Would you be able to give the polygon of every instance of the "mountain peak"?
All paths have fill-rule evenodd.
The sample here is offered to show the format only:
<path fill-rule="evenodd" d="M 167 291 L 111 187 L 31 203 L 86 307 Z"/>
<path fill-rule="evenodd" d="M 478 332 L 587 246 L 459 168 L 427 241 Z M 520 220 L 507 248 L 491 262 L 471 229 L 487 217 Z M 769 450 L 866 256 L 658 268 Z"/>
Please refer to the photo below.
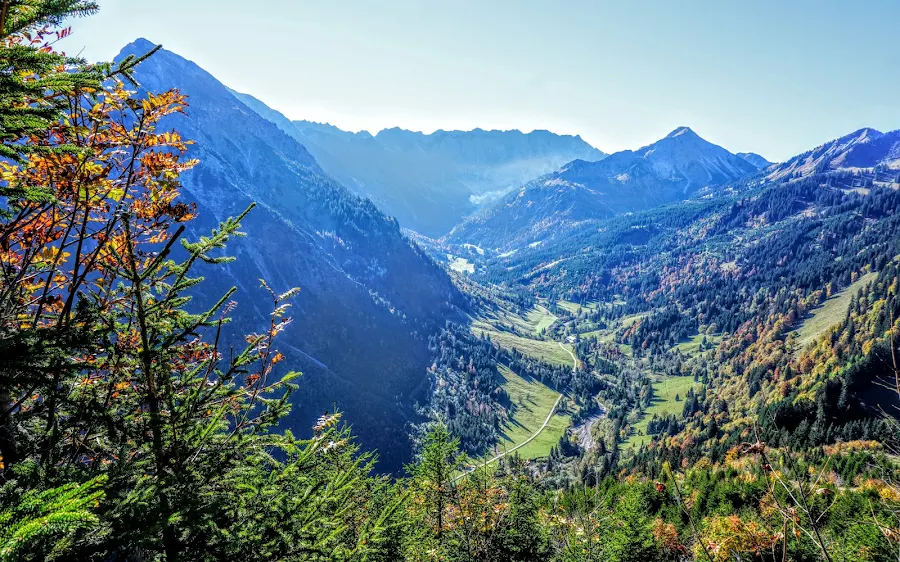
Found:
<path fill-rule="evenodd" d="M 769 166 L 773 163 L 762 156 L 756 153 L 750 152 L 739 152 L 734 154 L 758 168 L 764 168 Z"/>
<path fill-rule="evenodd" d="M 665 137 L 668 138 L 672 138 L 681 136 L 692 137 L 699 137 L 690 127 L 683 126 L 679 126 Z"/>
<path fill-rule="evenodd" d="M 143 37 L 139 37 L 127 45 L 126 49 L 129 47 L 133 47 L 139 50 L 144 51 L 148 51 L 156 47 L 156 44 Z"/>
<path fill-rule="evenodd" d="M 777 180 L 788 177 L 806 177 L 827 170 L 836 170 L 860 168 L 871 168 L 883 163 L 890 164 L 900 160 L 897 156 L 900 152 L 900 131 L 885 133 L 875 129 L 866 127 L 848 134 L 793 157 L 771 171 L 766 179 Z"/>
<path fill-rule="evenodd" d="M 855 137 L 858 142 L 863 142 L 879 138 L 884 135 L 881 131 L 869 127 L 865 127 L 854 132 L 849 136 Z"/>

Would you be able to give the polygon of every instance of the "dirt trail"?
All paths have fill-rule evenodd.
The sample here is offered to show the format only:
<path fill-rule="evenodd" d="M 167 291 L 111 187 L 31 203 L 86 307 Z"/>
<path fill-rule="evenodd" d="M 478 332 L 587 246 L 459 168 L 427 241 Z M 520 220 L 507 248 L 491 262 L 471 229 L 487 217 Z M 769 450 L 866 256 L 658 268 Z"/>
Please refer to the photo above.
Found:
<path fill-rule="evenodd" d="M 506 451 L 491 458 L 478 466 L 486 466 L 526 445 L 532 441 L 547 427 L 553 416 L 559 403 L 564 396 L 561 392 L 557 398 L 547 417 L 541 427 L 526 440 Z M 560 342 L 557 342 L 563 349 L 567 351 L 572 358 L 573 362 L 573 372 L 577 370 L 577 359 L 573 353 Z M 472 471 L 477 467 L 472 467 L 452 479 L 452 482 L 455 482 Z"/>

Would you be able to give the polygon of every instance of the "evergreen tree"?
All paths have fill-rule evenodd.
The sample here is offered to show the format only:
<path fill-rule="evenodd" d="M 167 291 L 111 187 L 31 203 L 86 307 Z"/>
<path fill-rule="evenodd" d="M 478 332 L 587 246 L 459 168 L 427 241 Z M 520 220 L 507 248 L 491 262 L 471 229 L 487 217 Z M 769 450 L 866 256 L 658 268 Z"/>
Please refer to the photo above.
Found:
<path fill-rule="evenodd" d="M 4 251 L 0 297 L 0 388 L 0 453 L 7 468 L 23 457 L 16 443 L 14 413 L 21 410 L 22 389 L 37 390 L 48 382 L 57 384 L 67 356 L 83 354 L 94 336 L 85 326 L 89 307 L 75 299 L 80 280 L 66 287 L 52 285 L 62 255 L 71 255 L 70 249 L 85 238 L 78 234 L 53 244 L 42 232 L 66 203 L 59 200 L 60 189 L 51 188 L 50 177 L 24 177 L 14 165 L 6 164 L 4 182 L 0 183 L 0 246 Z M 69 111 L 100 91 L 102 79 L 119 77 L 130 80 L 132 70 L 144 57 L 131 57 L 114 66 L 109 64 L 88 66 L 82 61 L 53 52 L 50 37 L 61 38 L 68 34 L 68 29 L 53 31 L 66 17 L 88 15 L 97 10 L 95 2 L 72 0 L 4 0 L 0 9 L 0 142 L 0 155 L 25 167 L 37 167 L 55 157 L 58 170 L 73 163 L 76 157 L 91 158 L 90 151 L 81 143 L 73 140 L 73 131 L 84 123 L 62 121 L 63 116 L 72 117 Z M 63 303 L 63 310 L 72 320 L 51 330 L 46 323 L 20 321 L 34 310 L 27 310 L 29 284 L 38 284 L 45 274 L 44 290 L 37 292 L 38 309 Z M 75 216 L 64 214 L 57 226 L 73 228 Z M 76 268 L 73 277 L 84 280 L 88 268 Z M 55 399 L 50 397 L 49 408 L 55 409 Z"/>
<path fill-rule="evenodd" d="M 415 465 L 406 468 L 413 478 L 412 488 L 422 495 L 424 502 L 425 516 L 438 542 L 441 543 L 445 526 L 445 510 L 455 492 L 454 473 L 462 467 L 466 457 L 459 452 L 459 440 L 451 436 L 446 426 L 442 424 L 436 424 L 426 435 L 418 461 Z"/>

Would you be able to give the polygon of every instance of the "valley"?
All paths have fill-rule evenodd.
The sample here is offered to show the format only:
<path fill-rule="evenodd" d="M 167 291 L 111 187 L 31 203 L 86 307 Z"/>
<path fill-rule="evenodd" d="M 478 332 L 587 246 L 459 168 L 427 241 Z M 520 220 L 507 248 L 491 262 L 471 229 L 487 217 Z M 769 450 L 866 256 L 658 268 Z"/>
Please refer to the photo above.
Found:
<path fill-rule="evenodd" d="M 511 405 L 507 419 L 501 424 L 499 442 L 482 458 L 475 461 L 482 466 L 491 463 L 515 451 L 520 458 L 527 459 L 545 457 L 569 428 L 571 411 L 568 398 L 561 393 L 532 378 L 526 379 L 501 365 L 502 386 Z M 476 319 L 471 326 L 472 333 L 480 337 L 488 337 L 498 345 L 509 350 L 515 350 L 531 357 L 551 364 L 569 366 L 573 371 L 577 369 L 577 360 L 570 349 L 561 342 L 541 338 L 558 319 L 542 305 L 537 305 L 523 317 L 505 309 L 499 314 Z"/>
<path fill-rule="evenodd" d="M 900 131 L 858 126 L 892 109 L 891 79 L 886 7 L 864 11 L 817 5 L 813 27 L 806 10 L 711 7 L 630 6 L 436 6 L 281 4 L 240 13 L 228 2 L 130 10 L 118 5 L 85 35 L 107 48 L 128 29 L 155 29 L 185 53 L 135 38 L 106 63 L 71 55 L 68 21 L 97 13 L 94 1 L 15 0 L 0 9 L 0 437 L 0 562 L 85 560 L 92 562 L 788 562 L 883 562 L 900 554 L 900 176 Z M 739 48 L 762 29 L 780 32 L 752 50 Z M 865 89 L 852 73 L 876 77 L 887 86 Z M 239 41 L 264 23 L 272 38 Z M 830 87 L 810 86 L 808 77 L 828 74 Z"/>
<path fill-rule="evenodd" d="M 560 366 L 571 365 L 570 353 L 563 344 L 543 337 L 543 333 L 556 322 L 556 317 L 540 306 L 536 306 L 523 317 L 502 308 L 497 312 L 488 312 L 472 321 L 471 328 L 473 335 L 488 337 L 500 346 L 510 350 L 514 349 L 551 364 Z"/>
<path fill-rule="evenodd" d="M 704 201 L 669 204 L 655 203 L 646 211 L 615 216 L 608 206 L 596 211 L 582 205 L 554 207 L 550 216 L 537 204 L 526 204 L 513 222 L 501 218 L 495 227 L 478 218 L 434 245 L 438 248 L 477 245 L 483 252 L 469 254 L 473 264 L 464 286 L 497 284 L 531 296 L 532 308 L 518 315 L 492 306 L 471 327 L 507 349 L 516 348 L 544 361 L 563 364 L 546 339 L 568 342 L 602 391 L 594 396 L 584 395 L 574 403 L 573 427 L 566 432 L 576 443 L 590 445 L 595 430 L 609 437 L 604 450 L 616 447 L 621 457 L 639 463 L 656 448 L 689 432 L 691 425 L 710 435 L 722 435 L 721 423 L 746 424 L 760 404 L 764 359 L 758 352 L 766 345 L 776 363 L 802 358 L 806 347 L 847 318 L 847 310 L 858 291 L 878 278 L 876 272 L 896 245 L 885 233 L 893 231 L 892 219 L 856 221 L 850 209 L 862 204 L 867 216 L 892 217 L 896 190 L 890 171 L 875 171 L 869 181 L 866 171 L 801 167 L 790 161 L 735 180 L 725 180 L 719 193 L 701 190 Z M 846 161 L 864 144 L 898 137 L 869 132 L 851 135 L 828 146 L 831 159 Z M 856 256 L 837 242 L 817 248 L 825 233 L 847 228 L 862 235 L 856 240 L 878 240 L 877 248 L 860 246 Z M 834 294 L 817 305 L 810 301 L 818 295 L 811 287 L 825 288 L 824 281 L 810 282 L 806 263 L 821 268 L 812 275 L 833 280 Z M 763 291 L 774 310 L 742 309 L 750 290 Z M 544 202 L 560 195 L 559 182 L 547 182 L 542 194 L 537 186 L 525 187 Z M 733 356 L 747 376 L 725 375 L 714 363 Z M 767 327 L 734 323 L 728 308 Z M 697 417 L 713 401 L 726 415 Z M 527 218 L 538 230 L 509 228 Z M 859 191 L 863 184 L 873 186 L 886 203 L 875 202 L 873 190 Z M 722 290 L 737 291 L 731 305 L 722 299 Z M 791 287 L 809 297 L 788 296 L 782 288 Z M 878 170 L 900 169 L 897 163 L 876 164 Z M 669 138 L 689 136 L 694 132 L 679 128 Z M 786 354 L 774 349 L 789 342 L 794 351 Z M 539 323 L 544 337 L 528 337 Z M 607 156 L 602 166 L 612 166 L 619 156 Z M 503 234 L 501 239 L 475 233 L 489 231 Z M 773 202 L 787 199 L 788 207 L 777 208 Z M 751 287 L 737 285 L 737 279 L 751 280 Z M 840 201 L 842 214 L 828 213 Z M 507 212 L 515 199 L 497 206 Z M 591 412 L 609 410 L 606 420 Z M 895 153 L 886 147 L 889 163 Z M 780 297 L 768 292 L 781 288 Z M 810 252 L 798 251 L 798 242 Z"/>

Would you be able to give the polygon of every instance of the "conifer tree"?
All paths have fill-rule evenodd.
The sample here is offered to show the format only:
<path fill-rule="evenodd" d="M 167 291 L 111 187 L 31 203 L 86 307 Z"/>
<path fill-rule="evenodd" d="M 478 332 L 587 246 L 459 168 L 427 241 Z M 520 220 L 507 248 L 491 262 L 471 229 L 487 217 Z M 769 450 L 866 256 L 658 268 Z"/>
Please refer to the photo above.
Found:
<path fill-rule="evenodd" d="M 78 150 L 76 145 L 64 143 L 51 145 L 28 142 L 35 135 L 41 135 L 57 123 L 68 109 L 72 96 L 98 91 L 104 79 L 118 77 L 134 83 L 133 72 L 136 65 L 152 53 L 124 59 L 117 66 L 109 63 L 87 64 L 85 60 L 54 51 L 53 44 L 70 34 L 70 28 L 61 28 L 62 22 L 68 18 L 92 15 L 99 9 L 97 3 L 91 0 L 2 0 L 0 7 L 0 156 L 19 161 L 31 152 L 62 152 Z M 47 198 L 50 193 L 36 189 L 26 194 L 31 198 Z M 0 191 L 0 195 L 24 196 L 23 192 L 9 191 L 8 187 Z"/>
<path fill-rule="evenodd" d="M 87 224 L 73 230 L 74 210 L 66 215 L 66 203 L 59 200 L 59 189 L 50 188 L 49 177 L 17 175 L 18 167 L 5 163 L 0 180 L 0 251 L 0 358 L 0 455 L 8 467 L 21 457 L 14 435 L 13 414 L 22 411 L 21 392 L 58 379 L 64 369 L 65 357 L 83 352 L 91 337 L 86 330 L 73 328 L 83 323 L 88 308 L 74 298 L 81 281 L 70 284 L 68 292 L 54 285 L 61 255 L 72 254 L 66 250 L 82 239 Z M 58 39 L 68 35 L 68 29 L 52 30 L 66 17 L 92 14 L 98 8 L 94 2 L 69 0 L 3 0 L 0 10 L 0 155 L 25 168 L 57 158 L 60 165 L 71 165 L 62 158 L 88 157 L 87 148 L 72 141 L 73 132 L 81 123 L 70 122 L 66 129 L 61 119 L 79 107 L 83 96 L 96 95 L 103 79 L 120 77 L 130 81 L 133 69 L 144 57 L 132 57 L 115 66 L 109 64 L 89 65 L 53 51 L 51 37 Z M 49 308 L 64 302 L 60 312 L 78 320 L 50 331 L 38 318 L 24 322 L 29 310 Z M 54 248 L 43 231 L 50 223 L 58 233 L 60 228 L 70 227 L 68 236 Z M 72 272 L 73 278 L 83 280 L 90 268 L 78 265 Z M 41 291 L 33 291 L 39 280 L 47 280 Z"/>
<path fill-rule="evenodd" d="M 460 470 L 466 455 L 459 453 L 459 440 L 451 436 L 446 426 L 442 424 L 436 424 L 426 436 L 418 462 L 407 469 L 413 478 L 414 488 L 423 495 L 427 518 L 439 543 L 444 530 L 445 509 L 449 504 L 455 489 L 453 478 L 454 471 Z"/>
<path fill-rule="evenodd" d="M 66 29 L 51 31 L 67 17 L 87 15 L 97 11 L 97 3 L 80 0 L 3 0 L 0 10 L 0 33 L 2 37 L 0 44 L 0 156 L 15 159 L 39 149 L 33 144 L 16 142 L 35 134 L 41 134 L 60 118 L 70 95 L 81 89 L 95 89 L 99 87 L 100 73 L 84 67 L 83 62 L 52 51 L 51 44 L 69 33 Z M 57 150 L 73 149 L 71 146 L 58 146 Z M 75 65 L 82 67 L 73 71 Z"/>

